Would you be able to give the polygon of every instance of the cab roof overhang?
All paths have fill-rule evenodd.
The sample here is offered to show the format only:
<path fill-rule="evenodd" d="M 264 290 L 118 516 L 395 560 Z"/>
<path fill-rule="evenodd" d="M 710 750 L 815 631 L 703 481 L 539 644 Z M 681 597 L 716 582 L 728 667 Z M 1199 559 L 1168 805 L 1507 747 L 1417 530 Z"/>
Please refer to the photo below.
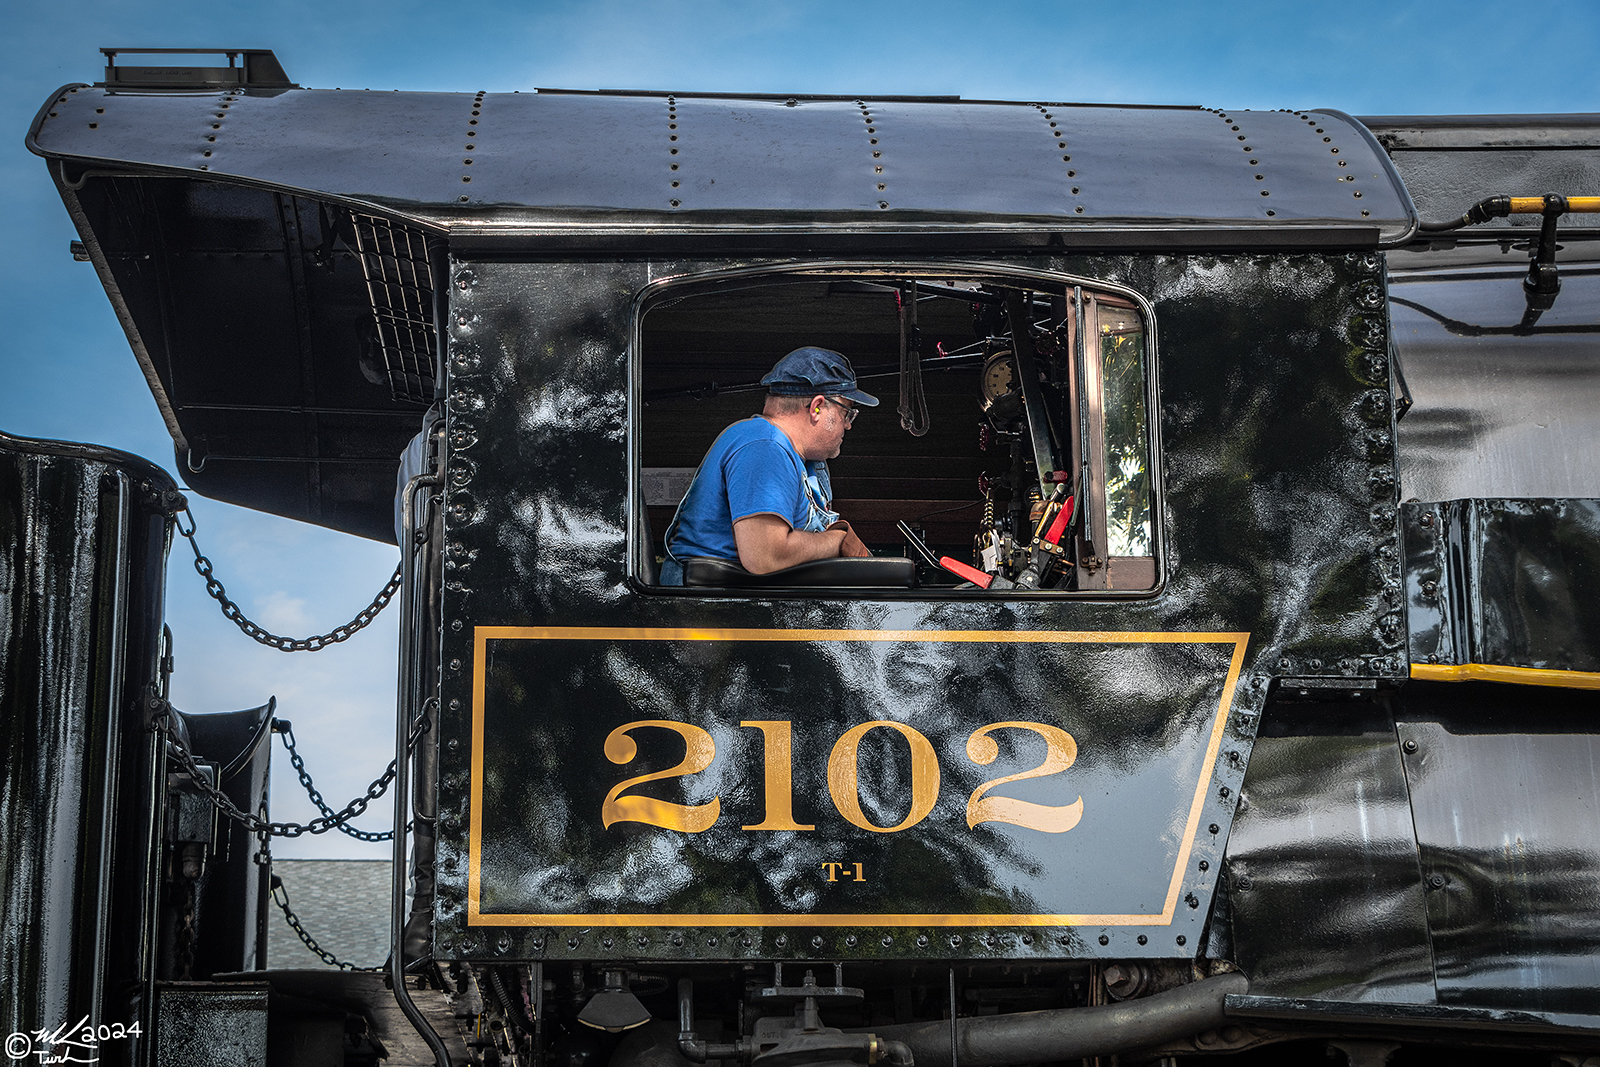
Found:
<path fill-rule="evenodd" d="M 427 398 L 396 394 L 373 353 L 372 300 L 341 229 L 340 211 L 373 213 L 427 236 L 438 263 L 444 253 L 892 254 L 1211 249 L 1373 249 L 1411 238 L 1417 212 L 1386 154 L 1361 124 L 1335 111 L 1230 112 L 1200 109 L 896 98 L 744 97 L 657 93 L 454 94 L 255 88 L 168 90 L 69 86 L 52 95 L 29 132 L 28 147 L 46 159 L 163 411 L 187 484 L 210 497 L 389 541 L 397 454 L 420 425 Z"/>

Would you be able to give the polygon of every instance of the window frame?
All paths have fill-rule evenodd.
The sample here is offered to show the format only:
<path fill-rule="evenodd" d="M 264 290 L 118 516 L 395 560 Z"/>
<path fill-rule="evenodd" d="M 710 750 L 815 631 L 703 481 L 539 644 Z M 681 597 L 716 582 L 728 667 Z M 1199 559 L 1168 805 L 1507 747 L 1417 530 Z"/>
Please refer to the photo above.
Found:
<path fill-rule="evenodd" d="M 1164 593 L 1169 575 L 1164 521 L 1164 481 L 1161 457 L 1157 323 L 1153 305 L 1143 294 L 1127 285 L 1077 274 L 991 260 L 909 259 L 885 257 L 869 259 L 806 259 L 697 270 L 656 278 L 635 293 L 630 310 L 626 404 L 626 583 L 634 592 L 652 596 L 742 601 L 835 600 L 936 602 L 977 602 L 1058 600 L 1095 602 L 1154 599 Z M 654 554 L 647 510 L 640 505 L 642 490 L 643 320 L 652 308 L 667 300 L 767 284 L 779 287 L 785 279 L 947 278 L 953 276 L 1000 281 L 1034 281 L 1063 288 L 1070 304 L 1075 287 L 1088 296 L 1101 293 L 1125 299 L 1140 313 L 1144 327 L 1143 369 L 1152 555 L 1154 566 L 1154 584 L 1142 589 L 1081 588 L 1073 590 L 982 590 L 939 588 L 894 589 L 868 586 L 857 589 L 785 587 L 728 590 L 664 585 L 644 581 L 644 553 Z M 1074 375 L 1094 376 L 1088 438 L 1091 444 L 1091 479 L 1085 501 L 1102 540 L 1105 536 L 1106 508 L 1104 461 L 1103 377 L 1099 344 L 1083 345 L 1095 358 L 1081 362 L 1078 348 L 1089 327 L 1080 314 L 1071 335 Z M 1099 568 L 1102 582 L 1109 568 L 1108 563 Z"/>

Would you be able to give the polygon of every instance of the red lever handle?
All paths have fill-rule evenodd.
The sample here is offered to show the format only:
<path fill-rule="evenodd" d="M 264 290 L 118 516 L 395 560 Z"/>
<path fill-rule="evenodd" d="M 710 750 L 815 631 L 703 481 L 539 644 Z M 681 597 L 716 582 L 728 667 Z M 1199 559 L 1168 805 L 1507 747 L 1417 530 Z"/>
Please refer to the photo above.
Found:
<path fill-rule="evenodd" d="M 960 577 L 972 582 L 981 588 L 988 589 L 994 576 L 958 561 L 948 556 L 940 557 L 940 564 L 943 568 Z"/>

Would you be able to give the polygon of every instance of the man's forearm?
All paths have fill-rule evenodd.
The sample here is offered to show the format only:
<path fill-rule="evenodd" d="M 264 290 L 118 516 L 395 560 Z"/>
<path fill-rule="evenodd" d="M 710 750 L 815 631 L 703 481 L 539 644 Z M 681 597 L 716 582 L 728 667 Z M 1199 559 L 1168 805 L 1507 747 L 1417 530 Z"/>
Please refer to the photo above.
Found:
<path fill-rule="evenodd" d="M 842 529 L 813 532 L 793 529 L 780 520 L 773 523 L 742 519 L 735 527 L 735 537 L 741 565 L 753 573 L 764 574 L 813 560 L 838 557 L 848 532 Z"/>

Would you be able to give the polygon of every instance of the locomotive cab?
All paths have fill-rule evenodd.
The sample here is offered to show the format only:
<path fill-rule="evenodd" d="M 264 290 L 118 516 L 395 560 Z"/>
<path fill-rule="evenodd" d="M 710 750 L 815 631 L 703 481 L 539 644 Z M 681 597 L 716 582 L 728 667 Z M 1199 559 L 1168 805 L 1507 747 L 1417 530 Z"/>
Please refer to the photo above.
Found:
<path fill-rule="evenodd" d="M 1576 261 L 1597 246 L 1580 196 L 1474 207 L 1452 231 L 1464 190 L 1503 180 L 1600 180 L 1600 122 L 1529 119 L 1535 139 L 1484 120 L 1355 119 L 1334 110 L 1257 112 L 914 98 L 606 93 L 358 94 L 299 89 L 264 52 L 239 67 L 129 70 L 52 94 L 30 131 L 146 373 L 191 490 L 401 546 L 393 899 L 393 950 L 385 978 L 195 964 L 191 947 L 239 938 L 242 908 L 196 909 L 183 858 L 207 853 L 209 771 L 244 759 L 167 725 L 157 582 L 181 496 L 127 458 L 5 443 L 16 531 L 72 510 L 47 504 L 59 471 L 99 510 L 74 533 L 102 579 L 135 555 L 146 579 L 137 627 L 73 615 L 79 659 L 120 633 L 129 666 L 80 733 L 109 743 L 97 772 L 148 808 L 113 847 L 86 822 L 101 880 L 72 898 L 73 917 L 124 891 L 139 947 L 66 961 L 36 947 L 9 1023 L 68 1004 L 140 1025 L 125 1062 L 369 1062 L 587 1067 L 806 1067 L 844 1062 L 997 1067 L 1104 1057 L 1169 1064 L 1225 1056 L 1373 1062 L 1463 1041 L 1578 1056 L 1600 1039 L 1600 938 L 1585 917 L 1599 870 L 1595 735 L 1584 690 L 1600 683 L 1592 588 L 1600 537 L 1588 452 L 1597 400 L 1592 271 L 1580 266 L 1552 298 L 1557 238 Z M 761 406 L 760 379 L 778 357 L 805 344 L 844 352 L 881 405 L 856 419 L 830 472 L 834 500 L 874 557 L 760 581 L 723 561 L 682 587 L 659 580 L 672 516 L 714 436 Z M 1561 427 L 1506 428 L 1498 390 L 1510 379 Z M 1447 293 L 1525 300 L 1503 334 Z M 7 663 L 63 663 L 41 652 L 6 615 Z M 15 875 L 7 890 L 29 922 L 60 918 Z M 57 749 L 19 741 L 13 779 L 30 781 Z M 1565 466 L 1518 450 L 1528 436 L 1562 442 Z M 415 463 L 395 500 L 395 457 L 416 437 Z M 272 706 L 246 716 L 262 738 Z"/>

